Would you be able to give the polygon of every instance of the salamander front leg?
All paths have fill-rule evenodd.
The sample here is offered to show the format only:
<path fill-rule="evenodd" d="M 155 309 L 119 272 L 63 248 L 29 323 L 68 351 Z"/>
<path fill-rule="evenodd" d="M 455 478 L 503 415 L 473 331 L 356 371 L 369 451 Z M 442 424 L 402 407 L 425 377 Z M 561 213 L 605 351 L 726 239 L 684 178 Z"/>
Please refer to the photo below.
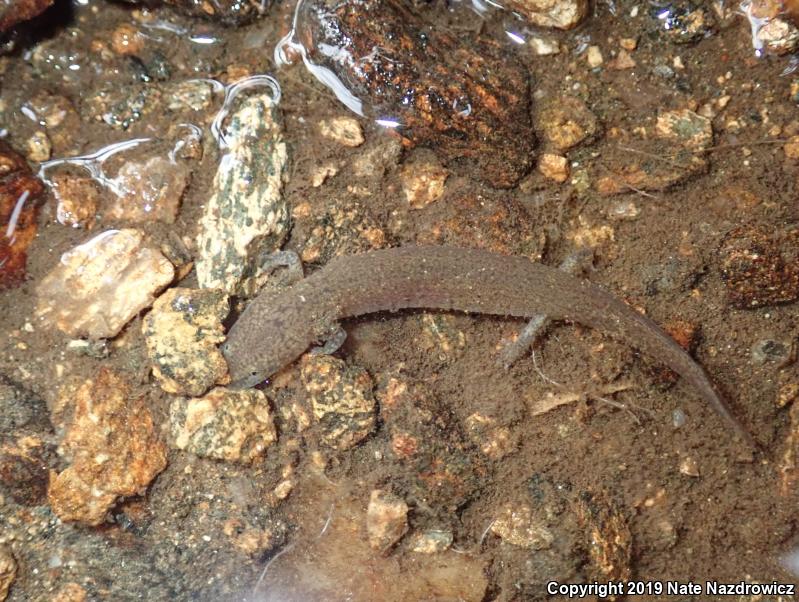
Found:
<path fill-rule="evenodd" d="M 508 344 L 500 353 L 499 364 L 507 370 L 524 355 L 529 351 L 542 331 L 549 323 L 549 319 L 546 315 L 540 314 L 532 317 L 528 323 L 522 330 L 516 340 Z M 593 259 L 593 251 L 582 249 L 568 256 L 559 266 L 560 270 L 573 275 L 584 271 Z"/>
<path fill-rule="evenodd" d="M 282 250 L 271 253 L 265 253 L 260 257 L 258 262 L 264 274 L 270 273 L 277 268 L 287 268 L 289 284 L 293 284 L 305 278 L 301 259 L 295 251 L 289 250 Z"/>

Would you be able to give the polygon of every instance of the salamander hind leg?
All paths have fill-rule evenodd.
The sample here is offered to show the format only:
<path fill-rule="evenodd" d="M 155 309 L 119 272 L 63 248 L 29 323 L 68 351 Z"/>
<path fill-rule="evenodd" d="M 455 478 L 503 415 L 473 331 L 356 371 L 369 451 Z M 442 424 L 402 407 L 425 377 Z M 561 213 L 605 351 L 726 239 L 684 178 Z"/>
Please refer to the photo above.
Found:
<path fill-rule="evenodd" d="M 322 344 L 318 346 L 311 348 L 310 353 L 316 355 L 329 355 L 335 353 L 345 342 L 347 334 L 341 325 L 337 322 L 328 324 L 326 332 L 321 332 L 319 339 Z"/>

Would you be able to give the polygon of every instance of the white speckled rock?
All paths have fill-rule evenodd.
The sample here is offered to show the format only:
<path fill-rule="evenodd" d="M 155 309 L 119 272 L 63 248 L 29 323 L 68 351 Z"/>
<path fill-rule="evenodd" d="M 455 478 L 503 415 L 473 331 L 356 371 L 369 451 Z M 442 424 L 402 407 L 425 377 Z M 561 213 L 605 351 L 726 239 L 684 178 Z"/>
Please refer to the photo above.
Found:
<path fill-rule="evenodd" d="M 147 244 L 142 233 L 133 229 L 105 231 L 62 255 L 60 263 L 47 274 L 37 288 L 38 303 L 36 313 L 47 324 L 53 324 L 68 335 L 75 337 L 109 338 L 115 336 L 128 321 L 153 302 L 155 295 L 174 279 L 174 267 L 160 252 Z"/>
<path fill-rule="evenodd" d="M 268 93 L 259 93 L 245 97 L 230 117 L 224 135 L 226 147 L 212 184 L 212 193 L 200 222 L 198 241 L 199 255 L 196 266 L 200 288 L 219 288 L 231 294 L 252 294 L 257 287 L 256 279 L 259 275 L 259 261 L 263 255 L 279 250 L 289 231 L 290 214 L 281 192 L 286 178 L 287 150 L 283 138 L 276 104 Z"/>
<path fill-rule="evenodd" d="M 190 399 L 180 398 L 173 401 L 170 407 L 170 426 L 172 443 L 175 447 L 199 456 L 229 461 L 250 462 L 263 455 L 266 449 L 278 439 L 267 399 L 264 393 L 256 389 L 237 391 L 217 387 L 203 397 Z"/>

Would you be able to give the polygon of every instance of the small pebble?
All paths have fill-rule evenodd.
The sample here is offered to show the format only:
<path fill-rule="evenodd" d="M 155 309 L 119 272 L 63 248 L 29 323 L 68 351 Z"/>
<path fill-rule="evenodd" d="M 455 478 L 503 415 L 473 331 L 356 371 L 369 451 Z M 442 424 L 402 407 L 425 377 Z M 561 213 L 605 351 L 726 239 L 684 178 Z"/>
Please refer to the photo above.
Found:
<path fill-rule="evenodd" d="M 355 118 L 349 117 L 337 117 L 327 120 L 323 120 L 319 122 L 319 131 L 322 136 L 348 147 L 357 147 L 364 143 L 363 132 L 359 122 Z"/>
<path fill-rule="evenodd" d="M 680 463 L 679 468 L 679 472 L 684 475 L 692 477 L 699 477 L 700 473 L 697 461 L 692 457 L 685 457 Z"/>
<path fill-rule="evenodd" d="M 408 522 L 407 517 L 409 509 L 405 501 L 398 496 L 382 490 L 372 490 L 367 510 L 366 525 L 370 547 L 383 553 L 387 552 L 408 532 Z"/>

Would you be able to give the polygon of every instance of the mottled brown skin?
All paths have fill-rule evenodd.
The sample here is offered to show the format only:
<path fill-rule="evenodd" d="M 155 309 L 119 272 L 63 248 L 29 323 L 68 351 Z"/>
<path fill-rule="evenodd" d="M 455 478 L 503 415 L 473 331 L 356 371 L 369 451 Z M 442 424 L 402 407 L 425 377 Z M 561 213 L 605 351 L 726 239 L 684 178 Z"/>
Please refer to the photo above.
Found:
<path fill-rule="evenodd" d="M 522 257 L 502 255 L 482 250 L 453 247 L 406 246 L 335 258 L 322 269 L 275 296 L 263 294 L 252 301 L 232 328 L 223 347 L 235 387 L 253 386 L 292 361 L 335 329 L 339 319 L 382 311 L 395 311 L 405 308 L 439 309 L 518 317 L 545 314 L 551 318 L 572 320 L 615 335 L 662 362 L 687 380 L 728 424 L 749 443 L 753 444 L 752 438 L 733 416 L 728 406 L 704 371 L 679 345 L 651 320 L 598 286 Z"/>

